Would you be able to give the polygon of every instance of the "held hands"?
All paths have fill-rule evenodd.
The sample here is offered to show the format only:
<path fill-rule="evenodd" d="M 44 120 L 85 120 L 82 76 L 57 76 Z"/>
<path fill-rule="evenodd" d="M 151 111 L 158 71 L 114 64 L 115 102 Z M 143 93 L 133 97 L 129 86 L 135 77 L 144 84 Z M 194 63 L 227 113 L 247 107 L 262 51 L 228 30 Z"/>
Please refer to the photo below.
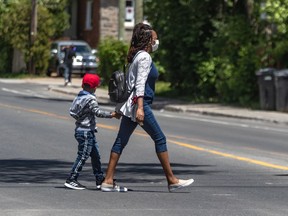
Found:
<path fill-rule="evenodd" d="M 113 118 L 120 119 L 121 118 L 121 114 L 114 111 L 111 113 L 112 117 Z"/>

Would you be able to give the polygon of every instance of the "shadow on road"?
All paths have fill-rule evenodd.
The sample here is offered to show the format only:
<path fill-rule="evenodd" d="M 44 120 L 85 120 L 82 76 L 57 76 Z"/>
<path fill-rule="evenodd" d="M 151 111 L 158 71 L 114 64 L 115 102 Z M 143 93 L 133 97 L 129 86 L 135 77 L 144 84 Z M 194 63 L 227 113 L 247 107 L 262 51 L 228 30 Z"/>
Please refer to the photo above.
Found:
<path fill-rule="evenodd" d="M 55 183 L 66 179 L 71 168 L 73 161 L 70 162 L 58 160 L 30 159 L 9 159 L 5 160 L 0 160 L 0 183 Z M 140 164 L 138 163 L 119 163 L 115 176 L 119 181 L 132 183 L 161 182 L 165 179 L 161 164 L 151 163 Z M 174 163 L 172 165 L 175 175 L 179 177 L 192 177 L 195 175 L 205 175 L 213 173 L 215 171 L 204 171 L 198 168 L 203 167 L 211 167 L 208 165 L 203 166 Z M 80 177 L 82 181 L 94 181 L 94 177 L 92 173 L 91 165 L 89 160 L 84 167 Z M 103 164 L 103 170 L 105 171 L 107 167 L 107 164 Z"/>

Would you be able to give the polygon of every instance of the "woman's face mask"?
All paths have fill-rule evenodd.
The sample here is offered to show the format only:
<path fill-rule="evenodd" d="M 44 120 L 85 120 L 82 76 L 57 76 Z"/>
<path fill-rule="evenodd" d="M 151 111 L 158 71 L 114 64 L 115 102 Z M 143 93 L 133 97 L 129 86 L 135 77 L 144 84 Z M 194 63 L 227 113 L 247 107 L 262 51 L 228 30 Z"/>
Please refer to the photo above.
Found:
<path fill-rule="evenodd" d="M 154 52 L 158 49 L 159 45 L 159 40 L 155 40 L 155 42 L 156 43 L 152 44 L 152 52 Z"/>

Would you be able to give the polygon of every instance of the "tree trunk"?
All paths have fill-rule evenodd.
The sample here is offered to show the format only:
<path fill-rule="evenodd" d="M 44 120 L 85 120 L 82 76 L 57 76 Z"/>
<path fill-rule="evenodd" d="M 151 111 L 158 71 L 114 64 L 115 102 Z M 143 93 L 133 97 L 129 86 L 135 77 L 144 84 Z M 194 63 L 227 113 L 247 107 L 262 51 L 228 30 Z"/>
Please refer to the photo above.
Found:
<path fill-rule="evenodd" d="M 35 39 L 36 41 L 37 29 L 37 0 L 31 0 L 32 2 L 31 14 L 30 29 L 29 33 L 30 53 L 30 60 L 28 66 L 28 70 L 30 74 L 36 74 L 35 66 L 34 55 L 31 51 L 31 50 L 34 45 Z"/>

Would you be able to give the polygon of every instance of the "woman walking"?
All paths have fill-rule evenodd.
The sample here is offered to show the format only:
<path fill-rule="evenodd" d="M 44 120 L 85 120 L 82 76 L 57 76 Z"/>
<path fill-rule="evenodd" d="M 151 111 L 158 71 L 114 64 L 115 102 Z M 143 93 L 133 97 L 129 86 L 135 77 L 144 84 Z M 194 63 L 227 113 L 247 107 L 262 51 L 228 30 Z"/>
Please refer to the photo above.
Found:
<path fill-rule="evenodd" d="M 137 126 L 139 124 L 152 139 L 155 144 L 155 150 L 158 158 L 161 164 L 167 180 L 168 185 L 168 189 L 170 192 L 190 185 L 193 183 L 193 179 L 184 180 L 176 178 L 174 175 L 170 165 L 166 141 L 166 138 L 152 112 L 151 105 L 153 101 L 155 89 L 155 83 L 158 77 L 158 72 L 149 53 L 157 51 L 159 43 L 156 32 L 148 24 L 139 23 L 134 27 L 127 59 L 129 64 L 128 82 L 128 89 L 132 92 L 127 101 L 121 104 L 117 104 L 116 111 L 122 114 L 121 122 L 117 137 L 111 150 L 110 157 L 105 179 L 101 186 L 101 190 L 105 192 L 125 192 L 129 190 L 125 187 L 119 187 L 113 180 L 114 175 L 117 164 L 124 148 L 127 144 L 131 135 Z"/>

